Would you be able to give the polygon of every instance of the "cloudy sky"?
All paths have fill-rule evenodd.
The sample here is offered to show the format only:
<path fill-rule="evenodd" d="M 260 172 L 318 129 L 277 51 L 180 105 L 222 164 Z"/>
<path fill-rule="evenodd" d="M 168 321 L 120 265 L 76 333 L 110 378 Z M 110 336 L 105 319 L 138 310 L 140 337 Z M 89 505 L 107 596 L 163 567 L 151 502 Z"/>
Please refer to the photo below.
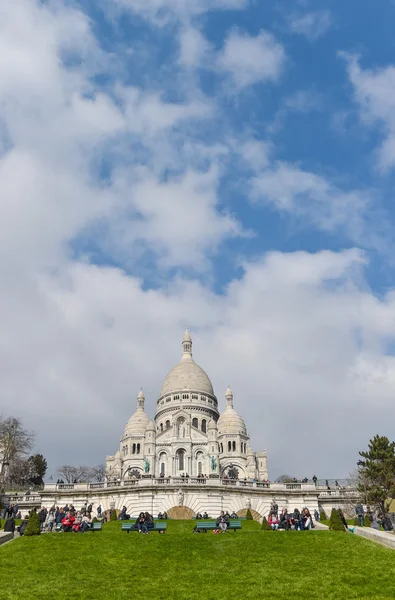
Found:
<path fill-rule="evenodd" d="M 394 438 L 395 406 L 395 216 L 393 192 L 395 180 L 395 3 L 382 0 L 379 13 L 374 2 L 314 0 L 265 2 L 257 0 L 24 0 L 0 1 L 0 413 L 21 417 L 37 435 L 37 449 L 48 457 L 52 474 L 61 463 L 97 464 L 116 451 L 125 423 L 135 408 L 139 387 L 144 386 L 147 410 L 152 417 L 163 378 L 180 357 L 182 333 L 187 325 L 193 335 L 195 360 L 208 372 L 222 408 L 227 384 L 232 386 L 236 407 L 245 418 L 254 450 L 267 449 L 270 478 L 286 472 L 296 476 L 345 477 L 355 465 L 358 452 L 376 432 Z"/>

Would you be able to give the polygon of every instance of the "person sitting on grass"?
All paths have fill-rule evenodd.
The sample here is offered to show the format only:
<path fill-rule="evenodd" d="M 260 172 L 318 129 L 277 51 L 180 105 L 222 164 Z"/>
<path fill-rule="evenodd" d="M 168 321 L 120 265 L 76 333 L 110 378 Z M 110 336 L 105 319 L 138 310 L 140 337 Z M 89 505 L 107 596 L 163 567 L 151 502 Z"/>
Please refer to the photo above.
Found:
<path fill-rule="evenodd" d="M 232 519 L 238 519 L 238 515 L 234 512 L 233 512 L 230 517 Z"/>
<path fill-rule="evenodd" d="M 209 517 L 207 512 L 206 511 L 203 513 L 203 517 L 201 518 L 205 519 L 208 519 Z"/>
<path fill-rule="evenodd" d="M 299 530 L 303 529 L 303 523 L 301 519 L 300 511 L 296 508 L 295 507 L 292 517 L 292 526 L 293 524 L 295 530 Z"/>
<path fill-rule="evenodd" d="M 310 512 L 308 508 L 304 508 L 302 512 L 302 515 L 303 529 L 308 530 L 309 530 L 313 527 L 313 523 Z"/>
<path fill-rule="evenodd" d="M 148 534 L 148 530 L 147 526 L 144 512 L 141 512 L 136 520 L 135 527 L 137 527 L 139 533 Z"/>
<path fill-rule="evenodd" d="M 290 517 L 287 511 L 287 507 L 283 507 L 280 516 L 279 523 L 279 527 L 280 529 L 289 530 L 291 527 L 290 521 Z"/>
<path fill-rule="evenodd" d="M 229 516 L 225 515 L 224 511 L 221 511 L 220 515 L 216 520 L 216 525 L 218 529 L 222 531 L 222 533 L 226 533 L 229 523 Z"/>
<path fill-rule="evenodd" d="M 271 513 L 269 516 L 268 523 L 270 526 L 272 530 L 277 530 L 279 527 L 279 522 L 277 517 L 275 513 Z"/>
<path fill-rule="evenodd" d="M 198 512 L 196 515 L 195 519 L 198 520 L 203 518 L 201 513 Z"/>

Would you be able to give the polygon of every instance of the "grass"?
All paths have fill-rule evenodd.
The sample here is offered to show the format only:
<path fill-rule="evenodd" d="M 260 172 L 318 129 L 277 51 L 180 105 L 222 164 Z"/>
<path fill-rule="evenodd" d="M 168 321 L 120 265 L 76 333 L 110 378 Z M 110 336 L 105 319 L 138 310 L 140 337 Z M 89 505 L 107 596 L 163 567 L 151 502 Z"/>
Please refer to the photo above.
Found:
<path fill-rule="evenodd" d="M 148 536 L 120 531 L 121 524 L 117 522 L 105 524 L 101 532 L 81 534 L 47 534 L 31 538 L 21 538 L 0 547 L 0 600 L 8 600 L 32 598 L 36 600 L 135 600 L 236 600 L 243 599 L 374 600 L 393 599 L 393 584 L 395 573 L 393 551 L 348 533 L 322 531 L 298 532 L 266 532 L 254 521 L 243 521 L 241 531 L 218 535 L 192 533 L 194 521 L 169 521 L 167 534 L 163 535 L 153 532 Z"/>

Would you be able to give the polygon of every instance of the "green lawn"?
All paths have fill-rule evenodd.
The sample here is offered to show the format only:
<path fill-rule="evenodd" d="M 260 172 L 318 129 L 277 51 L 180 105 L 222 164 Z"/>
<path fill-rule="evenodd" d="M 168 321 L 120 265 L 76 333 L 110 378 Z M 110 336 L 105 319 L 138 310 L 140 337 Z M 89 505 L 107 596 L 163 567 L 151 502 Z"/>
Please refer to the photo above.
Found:
<path fill-rule="evenodd" d="M 31 538 L 21 538 L 0 547 L 0 600 L 17 599 L 50 600 L 120 600 L 127 599 L 168 600 L 297 599 L 369 600 L 394 599 L 395 555 L 393 551 L 347 533 L 322 531 L 298 532 L 264 532 L 256 522 L 243 521 L 241 531 L 217 535 L 210 533 L 192 534 L 193 521 L 169 521 L 167 534 L 163 535 L 153 532 L 149 535 L 121 532 L 119 522 L 105 524 L 101 532 L 81 534 L 47 534 Z"/>

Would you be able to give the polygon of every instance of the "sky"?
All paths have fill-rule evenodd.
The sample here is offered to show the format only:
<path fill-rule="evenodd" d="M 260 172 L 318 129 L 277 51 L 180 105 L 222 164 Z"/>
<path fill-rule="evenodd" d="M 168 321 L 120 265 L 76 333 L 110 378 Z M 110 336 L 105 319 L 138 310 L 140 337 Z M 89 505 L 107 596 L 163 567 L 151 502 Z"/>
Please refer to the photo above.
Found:
<path fill-rule="evenodd" d="M 98 464 L 115 451 L 142 385 L 148 412 L 152 418 L 164 376 L 181 357 L 181 338 L 187 326 L 193 335 L 195 360 L 210 376 L 222 410 L 228 383 L 234 394 L 234 406 L 246 421 L 254 451 L 267 450 L 270 479 L 285 473 L 298 477 L 346 478 L 375 433 L 393 438 L 395 417 L 395 214 L 393 192 L 395 180 L 395 2 L 386 0 L 381 3 L 331 0 L 193 0 L 21 0 L 0 2 L 0 414 L 22 418 L 26 427 L 36 432 L 36 450 L 46 455 L 52 475 L 60 464 Z"/>

